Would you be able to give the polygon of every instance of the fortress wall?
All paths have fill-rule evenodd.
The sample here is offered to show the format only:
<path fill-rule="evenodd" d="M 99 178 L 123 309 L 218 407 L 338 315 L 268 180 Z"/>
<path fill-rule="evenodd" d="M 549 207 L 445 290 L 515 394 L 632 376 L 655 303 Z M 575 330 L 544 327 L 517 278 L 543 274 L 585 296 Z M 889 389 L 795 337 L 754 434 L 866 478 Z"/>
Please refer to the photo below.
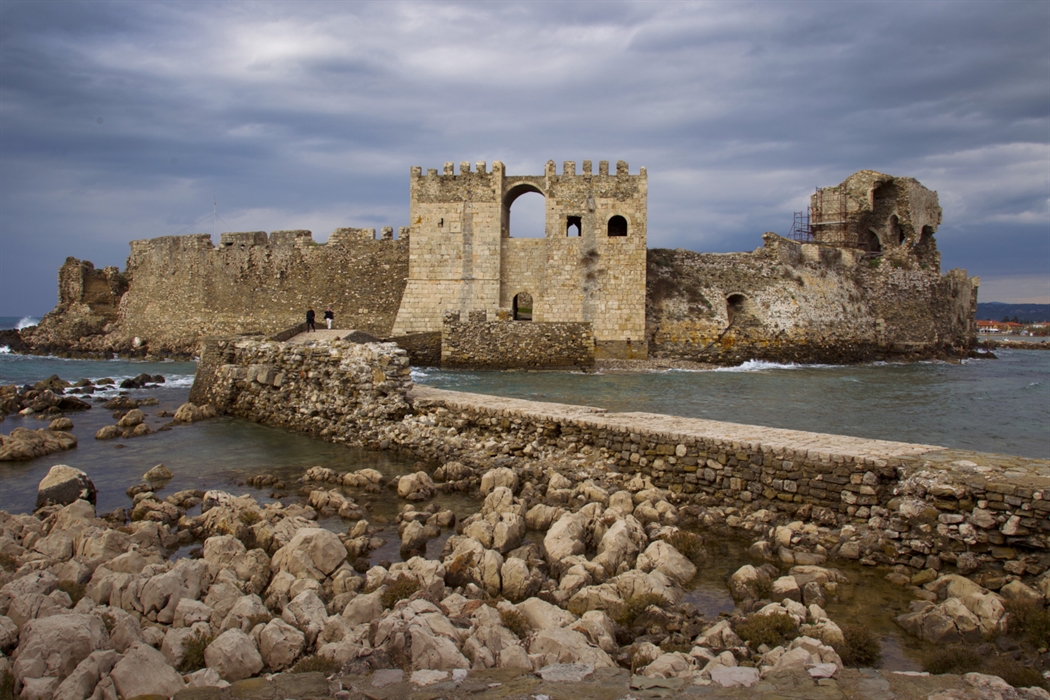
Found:
<path fill-rule="evenodd" d="M 153 351 L 193 352 L 203 336 L 254 333 L 269 334 L 302 322 L 306 309 L 313 306 L 319 322 L 326 307 L 334 310 L 336 327 L 360 329 L 379 336 L 389 335 L 403 292 L 408 264 L 407 241 L 367 238 L 362 230 L 344 230 L 326 245 L 314 243 L 309 231 L 275 232 L 268 240 L 264 232 L 224 234 L 217 248 L 207 235 L 168 237 L 132 242 L 127 272 L 133 283 L 121 301 L 120 332 L 125 338 L 138 337 Z"/>
<path fill-rule="evenodd" d="M 542 369 L 590 367 L 594 365 L 594 352 L 593 330 L 590 323 L 518 321 L 508 319 L 486 320 L 483 312 L 473 312 L 468 319 L 462 320 L 459 313 L 447 312 L 443 321 L 441 353 L 442 367 L 482 369 Z"/>
<path fill-rule="evenodd" d="M 857 362 L 889 356 L 935 355 L 940 352 L 961 352 L 973 347 L 975 340 L 972 319 L 979 279 L 967 277 L 965 271 L 953 270 L 943 277 L 935 270 L 864 258 L 858 252 L 820 245 L 800 245 L 771 234 L 765 234 L 766 247 L 753 253 L 701 254 L 679 250 L 650 250 L 648 259 L 647 310 L 650 351 L 654 356 L 723 364 L 758 359 L 782 362 Z"/>
<path fill-rule="evenodd" d="M 499 301 L 499 308 L 512 309 L 514 296 L 522 292 L 530 294 L 533 299 L 533 321 L 545 321 L 552 317 L 548 304 L 557 297 L 550 293 L 544 293 L 547 268 L 548 264 L 546 239 L 520 238 L 518 239 L 504 239 L 501 248 L 501 275 Z"/>
<path fill-rule="evenodd" d="M 408 451 L 436 465 L 454 459 L 485 470 L 499 457 L 505 465 L 561 460 L 631 476 L 640 474 L 685 502 L 705 506 L 732 506 L 746 512 L 764 508 L 778 513 L 780 518 L 851 526 L 850 533 L 826 544 L 831 556 L 922 568 L 932 555 L 952 564 L 965 551 L 987 561 L 1015 559 L 1050 548 L 1050 461 L 952 450 L 936 446 L 882 441 L 642 413 L 608 413 L 602 409 L 446 391 L 411 385 L 406 352 L 390 344 L 353 345 L 343 341 L 307 346 L 243 339 L 208 341 L 190 398 L 197 403 L 212 403 L 222 412 L 317 435 L 331 441 Z"/>

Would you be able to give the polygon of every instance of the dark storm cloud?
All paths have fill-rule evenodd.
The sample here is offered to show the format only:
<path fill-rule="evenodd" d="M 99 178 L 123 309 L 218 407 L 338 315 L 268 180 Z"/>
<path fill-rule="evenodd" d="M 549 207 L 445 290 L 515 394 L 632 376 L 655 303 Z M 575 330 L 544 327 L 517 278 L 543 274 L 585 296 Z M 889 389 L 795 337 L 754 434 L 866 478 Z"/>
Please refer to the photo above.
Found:
<path fill-rule="evenodd" d="M 815 187 L 836 184 L 861 167 L 914 176 L 939 193 L 946 214 L 938 236 L 945 266 L 962 266 L 984 277 L 981 299 L 1032 300 L 1050 296 L 1050 41 L 1046 32 L 1050 8 L 1045 2 L 979 3 L 403 3 L 7 2 L 0 13 L 0 314 L 46 311 L 54 303 L 54 274 L 66 254 L 122 266 L 131 239 L 210 230 L 212 197 L 218 198 L 221 231 L 309 227 L 321 241 L 338 225 L 406 225 L 408 166 L 439 167 L 445 161 L 503 160 L 511 172 L 541 172 L 545 160 L 624 159 L 650 174 L 649 244 L 722 251 L 753 249 L 766 229 L 784 233 Z"/>

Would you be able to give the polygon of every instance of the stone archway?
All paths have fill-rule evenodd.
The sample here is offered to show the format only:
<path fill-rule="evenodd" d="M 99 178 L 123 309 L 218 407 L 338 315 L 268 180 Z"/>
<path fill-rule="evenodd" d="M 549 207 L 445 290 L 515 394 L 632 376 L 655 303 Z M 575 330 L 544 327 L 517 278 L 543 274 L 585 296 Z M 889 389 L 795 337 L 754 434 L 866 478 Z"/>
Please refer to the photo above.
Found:
<path fill-rule="evenodd" d="M 512 302 L 512 319 L 520 321 L 531 321 L 533 318 L 533 307 L 534 301 L 532 295 L 525 291 L 522 291 L 515 295 Z"/>
<path fill-rule="evenodd" d="M 511 210 L 514 202 L 524 195 L 533 193 L 538 194 L 543 198 L 544 205 L 543 209 L 545 214 L 546 208 L 546 195 L 541 188 L 531 182 L 523 182 L 510 187 L 503 196 L 501 222 L 501 234 L 503 238 L 512 237 L 511 224 Z M 529 229 L 532 233 L 527 233 L 523 236 L 519 232 L 515 237 L 541 238 L 546 236 L 545 215 L 543 222 L 530 222 Z M 543 233 L 535 235 L 537 229 Z"/>

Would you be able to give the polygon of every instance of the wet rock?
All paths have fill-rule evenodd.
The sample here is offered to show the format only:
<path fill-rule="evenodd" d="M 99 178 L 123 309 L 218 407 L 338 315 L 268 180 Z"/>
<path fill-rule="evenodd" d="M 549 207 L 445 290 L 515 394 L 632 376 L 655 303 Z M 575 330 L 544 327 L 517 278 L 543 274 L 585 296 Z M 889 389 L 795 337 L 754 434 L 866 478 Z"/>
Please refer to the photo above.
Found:
<path fill-rule="evenodd" d="M 14 428 L 8 436 L 0 435 L 0 461 L 20 461 L 33 459 L 49 454 L 74 448 L 77 444 L 77 438 L 71 433 L 60 431 L 55 431 L 45 428 L 34 430 L 22 428 Z"/>
<path fill-rule="evenodd" d="M 93 483 L 86 473 L 78 469 L 64 465 L 54 465 L 38 485 L 36 504 L 37 509 L 49 505 L 67 505 L 81 499 L 95 504 L 97 491 Z"/>
<path fill-rule="evenodd" d="M 54 431 L 69 431 L 74 427 L 72 422 L 69 418 L 63 417 L 52 420 L 48 427 L 49 430 Z"/>
<path fill-rule="evenodd" d="M 199 421 L 205 418 L 204 412 L 197 406 L 188 402 L 179 406 L 174 415 L 173 420 L 180 423 L 190 423 Z"/>
<path fill-rule="evenodd" d="M 411 501 L 422 501 L 432 498 L 435 492 L 435 484 L 425 472 L 420 471 L 415 473 L 400 477 L 397 481 L 397 491 L 398 497 Z"/>
<path fill-rule="evenodd" d="M 106 426 L 99 429 L 94 436 L 96 440 L 106 440 L 121 437 L 123 432 L 118 426 L 114 425 Z"/>
<path fill-rule="evenodd" d="M 743 566 L 731 575 L 728 584 L 731 595 L 735 601 L 756 600 L 762 597 L 761 593 L 770 587 L 772 582 L 765 572 L 749 564 Z"/>
<path fill-rule="evenodd" d="M 165 482 L 174 477 L 173 473 L 163 464 L 158 464 L 143 474 L 144 481 L 152 483 L 157 482 Z"/>
<path fill-rule="evenodd" d="M 129 411 L 117 421 L 117 427 L 125 429 L 133 428 L 143 423 L 145 419 L 145 414 L 140 409 L 136 408 Z"/>

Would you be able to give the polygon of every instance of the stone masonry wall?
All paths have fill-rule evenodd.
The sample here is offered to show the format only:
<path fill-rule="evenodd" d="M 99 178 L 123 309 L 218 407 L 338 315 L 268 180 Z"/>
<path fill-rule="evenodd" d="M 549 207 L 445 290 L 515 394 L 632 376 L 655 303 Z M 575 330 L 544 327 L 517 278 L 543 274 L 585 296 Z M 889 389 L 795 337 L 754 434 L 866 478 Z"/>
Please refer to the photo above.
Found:
<path fill-rule="evenodd" d="M 406 354 L 389 344 L 355 346 L 342 342 L 303 347 L 248 339 L 209 342 L 190 398 L 198 403 L 211 402 L 224 412 L 318 435 L 336 442 L 408 451 L 435 464 L 453 460 L 488 469 L 496 459 L 539 463 L 564 457 L 584 467 L 644 476 L 689 504 L 734 507 L 743 513 L 766 509 L 788 519 L 841 525 L 844 539 L 826 544 L 833 555 L 885 564 L 915 564 L 916 559 L 937 556 L 952 564 L 965 552 L 985 560 L 1011 560 L 1050 550 L 1050 461 L 952 450 L 936 446 L 865 439 L 641 413 L 610 413 L 592 407 L 534 402 L 410 386 Z"/>
<path fill-rule="evenodd" d="M 647 309 L 650 352 L 652 356 L 723 364 L 758 359 L 781 362 L 855 362 L 892 357 L 933 357 L 964 354 L 975 344 L 974 311 L 979 281 L 956 269 L 943 276 L 938 271 L 876 258 L 864 258 L 860 251 L 816 244 L 799 244 L 767 232 L 764 247 L 752 253 L 702 254 L 679 250 L 649 250 Z"/>
<path fill-rule="evenodd" d="M 120 330 L 125 338 L 138 337 L 153 351 L 194 351 L 204 336 L 243 333 L 269 334 L 302 322 L 307 308 L 314 308 L 319 324 L 326 307 L 334 311 L 336 328 L 354 328 L 380 336 L 388 336 L 401 298 L 407 271 L 407 241 L 370 239 L 353 229 L 336 231 L 326 245 L 314 244 L 309 231 L 273 232 L 268 240 L 262 232 L 243 242 L 236 238 L 245 234 L 224 234 L 219 247 L 213 247 L 209 236 L 166 237 L 132 242 L 127 271 L 133 282 L 121 303 Z"/>
<path fill-rule="evenodd" d="M 459 312 L 446 312 L 442 333 L 441 366 L 481 369 L 505 368 L 526 369 L 580 368 L 594 366 L 594 336 L 590 323 L 549 323 L 503 319 L 488 321 L 482 312 L 473 312 L 468 320 L 461 320 Z"/>
<path fill-rule="evenodd" d="M 222 412 L 260 422 L 322 436 L 367 434 L 402 418 L 409 410 L 405 395 L 411 383 L 408 354 L 393 343 L 358 344 L 342 341 L 312 345 L 293 344 L 242 338 L 208 340 L 205 344 L 189 400 L 201 405 L 210 403 Z"/>

